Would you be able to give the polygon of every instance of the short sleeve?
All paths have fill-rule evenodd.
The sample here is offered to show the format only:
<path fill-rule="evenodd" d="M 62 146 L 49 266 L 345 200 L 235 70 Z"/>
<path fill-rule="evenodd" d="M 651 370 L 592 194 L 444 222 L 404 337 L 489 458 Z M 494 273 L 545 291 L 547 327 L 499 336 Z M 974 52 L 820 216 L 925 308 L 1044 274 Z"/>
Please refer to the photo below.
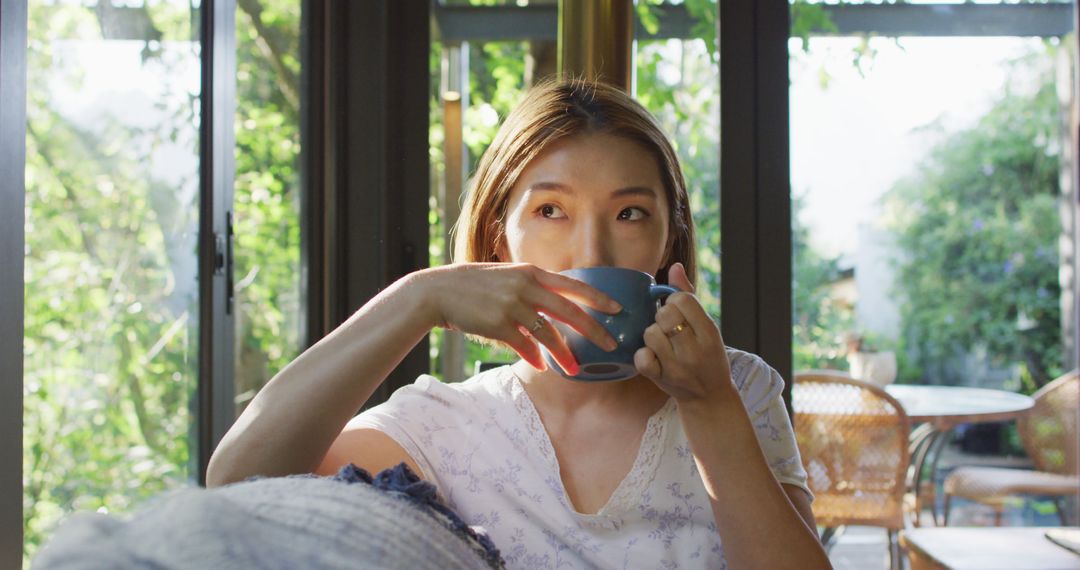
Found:
<path fill-rule="evenodd" d="M 424 451 L 431 449 L 431 439 L 433 431 L 440 429 L 446 411 L 451 405 L 447 398 L 450 394 L 441 394 L 442 383 L 431 376 L 422 375 L 413 384 L 402 387 L 395 391 L 387 401 L 362 412 L 347 423 L 348 429 L 361 427 L 375 429 L 385 434 L 401 446 L 423 472 L 423 477 L 439 486 L 432 458 Z"/>
<path fill-rule="evenodd" d="M 794 485 L 804 489 L 812 499 L 813 495 L 807 484 L 807 475 L 802 463 L 793 428 L 782 397 L 784 382 L 779 373 L 757 356 L 742 352 L 730 355 L 734 380 L 747 409 L 759 443 L 774 475 L 780 483 Z"/>

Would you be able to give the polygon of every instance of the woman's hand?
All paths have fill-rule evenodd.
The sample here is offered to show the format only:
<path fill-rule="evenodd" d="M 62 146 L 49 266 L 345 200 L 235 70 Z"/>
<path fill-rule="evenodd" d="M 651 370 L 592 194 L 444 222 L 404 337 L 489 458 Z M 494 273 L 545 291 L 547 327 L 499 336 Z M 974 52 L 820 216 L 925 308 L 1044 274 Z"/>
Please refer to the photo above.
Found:
<path fill-rule="evenodd" d="M 416 281 L 422 285 L 432 325 L 481 336 L 507 344 L 536 369 L 543 371 L 546 367 L 537 342 L 544 344 L 556 361 L 567 373 L 573 375 L 578 373 L 578 364 L 562 336 L 548 319 L 555 319 L 568 325 L 601 348 L 613 351 L 617 343 L 599 323 L 574 302 L 580 303 L 598 311 L 614 314 L 621 310 L 621 306 L 605 294 L 577 280 L 527 264 L 495 263 L 459 263 L 423 271 Z"/>
<path fill-rule="evenodd" d="M 680 262 L 670 268 L 667 283 L 684 291 L 671 295 L 657 313 L 655 323 L 647 328 L 644 335 L 645 346 L 635 353 L 634 363 L 639 372 L 653 381 L 680 404 L 707 404 L 731 397 L 734 391 L 726 350 L 719 329 L 693 294 L 694 290 Z"/>

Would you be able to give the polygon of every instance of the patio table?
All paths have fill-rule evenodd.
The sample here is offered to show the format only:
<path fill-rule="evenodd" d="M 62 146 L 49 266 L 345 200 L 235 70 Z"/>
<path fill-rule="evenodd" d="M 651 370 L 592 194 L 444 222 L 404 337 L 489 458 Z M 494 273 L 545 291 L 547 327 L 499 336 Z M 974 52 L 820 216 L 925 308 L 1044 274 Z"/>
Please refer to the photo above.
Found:
<path fill-rule="evenodd" d="M 911 461 L 908 478 L 908 485 L 915 497 L 915 510 L 913 524 L 919 527 L 921 507 L 920 496 L 925 467 L 929 466 L 929 481 L 933 484 L 938 461 L 953 429 L 962 424 L 1004 421 L 1015 419 L 1034 406 L 1034 401 L 1031 397 L 1002 390 L 966 387 L 917 385 L 889 385 L 884 389 L 902 405 L 913 425 L 918 424 L 911 434 L 909 446 Z M 931 503 L 931 514 L 934 525 L 938 524 L 936 500 Z"/>
<path fill-rule="evenodd" d="M 1080 556 L 1048 539 L 1045 534 L 1053 528 L 1025 527 L 985 527 L 977 528 L 943 527 L 935 528 L 907 529 L 901 532 L 900 543 L 907 552 L 911 570 L 1041 570 L 1080 569 Z"/>

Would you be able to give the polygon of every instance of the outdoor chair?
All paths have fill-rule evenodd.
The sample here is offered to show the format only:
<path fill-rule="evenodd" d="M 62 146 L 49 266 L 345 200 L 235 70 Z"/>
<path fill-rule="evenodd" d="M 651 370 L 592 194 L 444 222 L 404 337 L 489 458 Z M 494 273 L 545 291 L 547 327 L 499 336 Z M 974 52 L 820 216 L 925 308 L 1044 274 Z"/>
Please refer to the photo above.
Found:
<path fill-rule="evenodd" d="M 826 528 L 821 538 L 828 548 L 837 530 L 849 525 L 882 527 L 888 532 L 891 568 L 899 568 L 901 563 L 898 533 L 904 526 L 904 505 L 909 457 L 908 443 L 910 422 L 902 406 L 891 396 L 875 385 L 851 378 L 848 374 L 829 371 L 808 371 L 795 374 L 792 396 L 794 427 L 803 463 L 808 475 L 808 485 L 815 496 L 813 510 L 817 523 Z"/>
<path fill-rule="evenodd" d="M 1000 525 L 1005 507 L 1012 498 L 1024 496 L 1053 497 L 1062 525 L 1066 525 L 1066 511 L 1063 507 L 1064 498 L 1077 496 L 1080 483 L 1078 476 L 1078 444 L 1077 417 L 1080 398 L 1080 377 L 1076 369 L 1043 387 L 1034 394 L 1035 406 L 1017 421 L 1017 425 L 1022 444 L 1034 466 L 1033 470 L 986 467 L 962 467 L 953 471 L 944 481 L 944 524 L 948 524 L 951 499 L 956 496 L 989 506 L 994 509 L 995 525 Z"/>

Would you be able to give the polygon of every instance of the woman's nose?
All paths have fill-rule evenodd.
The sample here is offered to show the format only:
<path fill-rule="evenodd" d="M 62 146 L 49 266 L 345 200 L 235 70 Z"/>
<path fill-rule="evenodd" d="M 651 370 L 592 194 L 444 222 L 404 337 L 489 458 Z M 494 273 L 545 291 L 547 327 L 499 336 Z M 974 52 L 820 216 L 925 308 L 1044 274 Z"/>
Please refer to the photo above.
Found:
<path fill-rule="evenodd" d="M 601 222 L 590 220 L 578 225 L 574 242 L 573 253 L 574 258 L 573 267 L 613 266 L 614 262 L 612 249 L 614 245 L 611 241 L 609 233 Z"/>

